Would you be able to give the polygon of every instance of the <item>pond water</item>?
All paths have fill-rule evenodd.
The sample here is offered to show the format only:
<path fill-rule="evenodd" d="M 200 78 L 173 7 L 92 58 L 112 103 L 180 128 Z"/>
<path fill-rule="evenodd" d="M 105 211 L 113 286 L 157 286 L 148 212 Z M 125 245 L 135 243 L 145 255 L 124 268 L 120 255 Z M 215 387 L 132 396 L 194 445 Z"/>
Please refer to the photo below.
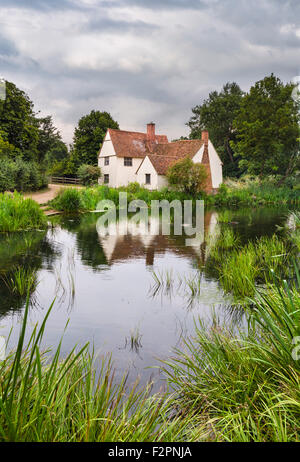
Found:
<path fill-rule="evenodd" d="M 185 236 L 146 236 L 135 234 L 100 237 L 96 228 L 97 214 L 91 213 L 72 218 L 56 217 L 47 232 L 31 232 L 0 236 L 0 327 L 0 335 L 7 338 L 12 327 L 8 349 L 15 348 L 25 303 L 24 297 L 15 297 L 9 291 L 5 281 L 7 271 L 16 266 L 36 269 L 39 283 L 32 299 L 29 318 L 29 332 L 36 323 L 41 321 L 54 298 L 55 302 L 47 324 L 43 346 L 56 347 L 69 320 L 64 336 L 62 354 L 68 353 L 75 344 L 82 345 L 89 341 L 100 354 L 112 353 L 117 377 L 121 377 L 125 371 L 130 370 L 130 380 L 134 381 L 138 375 L 143 383 L 154 377 L 158 387 L 160 383 L 159 359 L 169 358 L 173 348 L 181 346 L 182 338 L 193 332 L 194 320 L 199 316 L 209 321 L 213 310 L 228 322 L 239 322 L 242 313 L 232 308 L 230 296 L 223 293 L 214 270 L 209 264 L 209 249 L 218 238 L 221 227 L 230 226 L 243 242 L 276 232 L 287 220 L 288 210 L 279 208 L 259 208 L 224 212 L 230 224 L 218 223 L 220 212 L 212 211 L 205 212 L 205 240 L 192 247 L 185 246 Z M 200 294 L 193 299 L 184 279 L 192 281 L 195 277 L 201 267 Z M 170 282 L 164 286 L 157 286 L 153 272 Z M 130 342 L 134 336 L 136 342 Z"/>

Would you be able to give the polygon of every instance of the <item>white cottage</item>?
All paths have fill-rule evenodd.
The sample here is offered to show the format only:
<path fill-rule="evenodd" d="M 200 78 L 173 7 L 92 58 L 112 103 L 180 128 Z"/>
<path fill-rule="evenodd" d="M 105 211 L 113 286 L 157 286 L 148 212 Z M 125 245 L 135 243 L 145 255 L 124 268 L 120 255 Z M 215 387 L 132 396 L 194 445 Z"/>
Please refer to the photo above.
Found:
<path fill-rule="evenodd" d="M 168 185 L 166 175 L 167 169 L 178 160 L 189 157 L 196 163 L 202 163 L 206 167 L 208 175 L 206 189 L 208 193 L 217 190 L 222 181 L 222 163 L 214 147 L 209 139 L 208 132 L 203 130 L 201 140 L 184 140 L 169 142 L 166 135 L 155 135 L 155 124 L 151 122 L 147 126 L 147 133 L 134 132 L 112 129 L 108 129 L 100 151 L 98 164 L 102 172 L 100 182 L 113 187 L 125 186 L 132 182 L 137 182 L 141 185 L 152 190 L 159 189 Z"/>

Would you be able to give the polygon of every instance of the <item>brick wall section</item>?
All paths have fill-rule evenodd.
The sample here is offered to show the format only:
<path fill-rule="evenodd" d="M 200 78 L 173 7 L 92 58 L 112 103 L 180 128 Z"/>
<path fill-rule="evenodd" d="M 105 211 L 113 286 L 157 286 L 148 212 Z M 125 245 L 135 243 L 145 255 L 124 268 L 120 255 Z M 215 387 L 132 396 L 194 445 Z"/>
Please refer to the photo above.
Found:
<path fill-rule="evenodd" d="M 204 150 L 202 160 L 202 162 L 201 162 L 204 166 L 206 170 L 207 174 L 206 184 L 204 190 L 205 188 L 205 192 L 209 194 L 213 192 L 212 181 L 211 171 L 209 158 L 208 149 L 208 142 L 205 142 L 204 146 Z"/>

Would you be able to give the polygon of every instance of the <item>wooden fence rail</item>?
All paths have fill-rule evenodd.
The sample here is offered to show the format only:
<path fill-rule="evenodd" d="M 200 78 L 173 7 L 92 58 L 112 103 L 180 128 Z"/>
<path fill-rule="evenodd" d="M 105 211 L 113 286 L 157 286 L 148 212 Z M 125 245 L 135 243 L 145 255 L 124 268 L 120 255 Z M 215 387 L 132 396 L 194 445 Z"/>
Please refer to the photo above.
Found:
<path fill-rule="evenodd" d="M 50 178 L 50 182 L 53 184 L 71 184 L 80 185 L 81 183 L 79 179 L 77 178 L 71 178 L 63 177 L 53 176 L 51 177 Z"/>

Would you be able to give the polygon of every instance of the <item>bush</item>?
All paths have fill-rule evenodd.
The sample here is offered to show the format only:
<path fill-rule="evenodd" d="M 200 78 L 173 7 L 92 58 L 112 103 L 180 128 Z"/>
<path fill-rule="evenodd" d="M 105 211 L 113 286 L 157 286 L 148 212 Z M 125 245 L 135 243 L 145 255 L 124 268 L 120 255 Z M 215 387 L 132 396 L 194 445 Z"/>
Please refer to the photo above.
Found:
<path fill-rule="evenodd" d="M 81 193 L 78 189 L 72 188 L 68 188 L 61 191 L 57 197 L 52 202 L 53 206 L 58 210 L 66 211 L 64 212 L 68 213 L 72 213 L 77 212 L 83 209 L 83 205 Z"/>
<path fill-rule="evenodd" d="M 101 169 L 98 167 L 86 164 L 82 164 L 79 168 L 78 167 L 77 174 L 83 185 L 88 186 L 95 184 L 97 184 L 99 177 L 100 179 L 101 173 Z"/>
<path fill-rule="evenodd" d="M 168 168 L 167 177 L 169 184 L 175 186 L 181 190 L 188 194 L 194 195 L 204 190 L 206 185 L 207 173 L 205 168 L 202 164 L 198 163 L 194 163 L 190 158 L 186 158 L 178 161 Z"/>
<path fill-rule="evenodd" d="M 47 186 L 48 180 L 45 174 L 41 172 L 38 166 L 35 162 L 25 162 L 20 158 L 18 158 L 14 161 L 6 159 L 1 161 L 0 180 L 0 192 L 11 191 L 17 190 L 18 191 L 28 191 L 37 190 Z"/>

